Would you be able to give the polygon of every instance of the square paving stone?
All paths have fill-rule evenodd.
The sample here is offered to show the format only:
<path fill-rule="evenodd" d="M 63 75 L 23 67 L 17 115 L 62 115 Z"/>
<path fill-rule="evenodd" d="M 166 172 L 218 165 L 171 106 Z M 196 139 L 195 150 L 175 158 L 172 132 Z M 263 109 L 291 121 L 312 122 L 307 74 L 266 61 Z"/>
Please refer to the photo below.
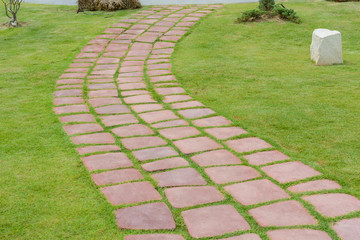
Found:
<path fill-rule="evenodd" d="M 190 125 L 185 120 L 181 119 L 177 120 L 175 120 L 163 122 L 157 123 L 152 125 L 152 127 L 157 128 L 163 128 L 179 126 Z"/>
<path fill-rule="evenodd" d="M 93 115 L 91 114 L 75 114 L 77 115 L 72 115 L 62 116 L 59 118 L 60 122 L 64 123 L 71 122 L 95 122 L 95 119 Z"/>
<path fill-rule="evenodd" d="M 221 240 L 261 240 L 261 239 L 257 234 L 249 233 L 250 234 L 245 234 L 238 236 L 237 236 L 226 238 L 218 239 Z"/>
<path fill-rule="evenodd" d="M 115 84 L 111 83 L 105 83 L 101 84 L 90 84 L 89 83 L 88 88 L 93 90 L 98 89 L 107 89 L 116 88 Z"/>
<path fill-rule="evenodd" d="M 161 158 L 169 157 L 178 155 L 178 154 L 173 148 L 169 147 L 159 147 L 155 148 L 145 149 L 141 150 L 133 151 L 134 156 L 140 161 L 144 161 L 156 159 Z"/>
<path fill-rule="evenodd" d="M 128 91 L 123 91 L 122 90 L 121 95 L 125 97 L 126 96 L 139 95 L 145 95 L 150 93 L 146 90 L 130 90 Z M 142 96 L 138 96 L 140 97 Z"/>
<path fill-rule="evenodd" d="M 150 95 L 139 95 L 141 96 L 136 96 L 128 97 L 124 98 L 125 103 L 129 104 L 144 103 L 156 103 L 156 101 L 152 99 Z"/>
<path fill-rule="evenodd" d="M 163 107 L 161 104 L 141 104 L 137 105 L 135 105 L 131 106 L 131 107 L 134 111 L 138 113 L 152 111 L 156 110 L 160 110 L 164 108 Z"/>
<path fill-rule="evenodd" d="M 71 139 L 74 143 L 75 144 L 104 144 L 115 143 L 115 140 L 113 136 L 109 133 L 93 133 L 95 134 L 90 134 L 77 136 L 71 137 Z"/>
<path fill-rule="evenodd" d="M 203 186 L 199 187 L 180 187 L 165 189 L 165 193 L 171 205 L 175 208 L 183 208 L 193 206 L 200 205 L 208 203 L 217 202 L 224 200 L 224 196 L 213 186 Z"/>
<path fill-rule="evenodd" d="M 68 135 L 71 135 L 84 133 L 97 132 L 105 130 L 98 124 L 93 123 L 91 124 L 77 124 L 67 125 L 63 125 L 63 127 L 65 131 Z"/>
<path fill-rule="evenodd" d="M 213 128 L 205 129 L 206 132 L 215 137 L 219 139 L 225 139 L 247 133 L 248 132 L 243 129 L 238 127 L 225 127 L 221 128 Z"/>
<path fill-rule="evenodd" d="M 105 106 L 103 105 L 117 104 L 121 104 L 121 100 L 118 98 L 108 97 L 110 98 L 97 98 L 89 99 L 89 103 L 94 107 Z"/>
<path fill-rule="evenodd" d="M 148 123 L 152 123 L 161 121 L 168 120 L 176 119 L 178 118 L 172 111 L 168 110 L 161 110 L 163 111 L 150 112 L 139 114 L 139 115 L 144 121 Z"/>
<path fill-rule="evenodd" d="M 142 234 L 140 235 L 129 235 L 124 238 L 124 240 L 185 240 L 181 235 L 169 234 Z"/>
<path fill-rule="evenodd" d="M 159 133 L 169 139 L 178 139 L 192 136 L 199 135 L 200 133 L 196 128 L 192 127 L 177 127 L 175 128 L 170 128 L 159 130 Z"/>
<path fill-rule="evenodd" d="M 190 108 L 197 107 L 201 107 L 205 106 L 201 103 L 197 101 L 187 101 L 189 102 L 185 102 L 175 103 L 170 106 L 174 109 Z"/>
<path fill-rule="evenodd" d="M 222 145 L 207 137 L 199 137 L 195 138 L 192 138 L 180 140 L 173 142 L 183 153 L 187 154 L 205 151 L 211 150 L 219 148 L 222 148 Z"/>
<path fill-rule="evenodd" d="M 163 95 L 171 95 L 175 94 L 184 93 L 185 91 L 183 88 L 179 87 L 170 87 L 168 88 L 157 88 L 155 89 L 158 94 Z M 154 73 L 157 71 L 157 74 L 153 74 L 154 75 L 159 75 L 171 73 L 171 71 L 169 72 L 164 72 L 169 70 L 154 70 L 153 70 Z M 149 70 L 148 72 L 150 72 Z"/>
<path fill-rule="evenodd" d="M 169 103 L 183 101 L 193 99 L 189 96 L 187 95 L 168 95 L 170 96 L 165 96 L 164 100 L 162 100 L 166 103 Z"/>
<path fill-rule="evenodd" d="M 132 150 L 135 149 L 151 147 L 165 145 L 167 144 L 167 142 L 161 138 L 156 136 L 151 136 L 149 137 L 144 137 L 126 138 L 121 140 L 125 148 Z"/>
<path fill-rule="evenodd" d="M 322 174 L 301 162 L 297 161 L 294 162 L 289 162 L 272 165 L 261 168 L 265 173 L 276 180 L 281 183 L 286 183 L 294 181 L 301 180 L 312 177 L 317 176 Z"/>
<path fill-rule="evenodd" d="M 176 225 L 170 210 L 165 203 L 159 202 L 155 203 L 150 203 L 137 206 L 120 209 L 116 211 L 116 216 L 117 224 L 120 228 L 125 229 L 139 229 L 150 230 L 171 229 L 175 229 Z"/>
<path fill-rule="evenodd" d="M 351 195 L 340 193 L 331 193 L 327 194 L 323 194 L 304 196 L 302 198 L 307 201 L 311 203 L 319 213 L 327 217 L 336 217 L 348 214 L 356 211 L 360 211 L 360 200 L 355 197 Z"/>
<path fill-rule="evenodd" d="M 325 179 L 321 179 L 323 180 L 318 180 L 302 183 L 295 185 L 292 186 L 288 188 L 289 191 L 299 193 L 313 191 L 331 190 L 334 189 L 341 189 L 341 186 L 337 183 L 336 182 Z"/>
<path fill-rule="evenodd" d="M 249 155 L 245 155 L 244 158 L 247 159 L 250 164 L 258 166 L 278 161 L 286 160 L 290 159 L 289 157 L 282 153 L 276 150 L 271 150 L 273 151 L 266 151 L 254 153 Z"/>
<path fill-rule="evenodd" d="M 184 220 L 190 234 L 193 238 L 213 237 L 227 233 L 231 233 L 237 231 L 249 230 L 250 228 L 249 224 L 246 221 L 236 210 L 233 206 L 229 205 L 219 205 L 217 206 L 213 206 L 200 208 L 184 211 L 182 213 Z"/>
<path fill-rule="evenodd" d="M 200 166 L 209 166 L 224 165 L 241 164 L 242 162 L 237 156 L 226 150 L 223 149 L 219 150 L 211 151 L 199 154 L 191 157 L 191 159 L 195 162 Z"/>
<path fill-rule="evenodd" d="M 68 106 L 64 106 L 54 107 L 54 110 L 55 114 L 63 114 L 70 113 L 85 112 L 89 112 L 88 106 L 86 105 L 70 105 Z"/>
<path fill-rule="evenodd" d="M 125 105 L 108 105 L 110 106 L 105 106 L 96 108 L 95 111 L 99 114 L 115 114 L 124 113 L 128 113 L 130 112 L 129 108 Z"/>
<path fill-rule="evenodd" d="M 315 218 L 309 214 L 307 210 L 298 202 L 294 200 L 279 202 L 268 205 L 263 206 L 249 210 L 250 215 L 252 215 L 261 227 L 280 226 L 311 225 L 318 224 Z"/>
<path fill-rule="evenodd" d="M 189 164 L 184 158 L 178 157 L 173 157 L 175 158 L 170 158 L 156 161 L 147 163 L 142 165 L 142 168 L 147 171 L 152 172 L 154 171 L 165 170 L 180 167 L 189 166 Z"/>
<path fill-rule="evenodd" d="M 101 190 L 105 196 L 112 205 L 117 205 L 134 203 L 138 203 L 155 200 L 161 200 L 162 198 L 155 188 L 152 186 L 150 182 L 135 182 L 133 183 L 127 183 L 101 188 Z"/>
<path fill-rule="evenodd" d="M 282 229 L 280 230 L 274 230 L 267 232 L 267 233 L 270 238 L 270 240 L 331 240 L 332 238 L 326 233 L 322 231 L 310 229 Z"/>
<path fill-rule="evenodd" d="M 105 185 L 119 183 L 136 180 L 143 179 L 143 177 L 139 171 L 135 169 L 123 169 L 119 170 L 116 170 L 93 174 L 91 176 L 96 185 Z"/>
<path fill-rule="evenodd" d="M 270 144 L 261 139 L 254 137 L 251 137 L 247 138 L 231 140 L 226 141 L 226 144 L 231 148 L 240 153 L 263 149 L 272 147 Z"/>
<path fill-rule="evenodd" d="M 351 240 L 360 239 L 360 218 L 355 218 L 353 219 L 345 219 L 341 220 L 334 225 L 333 227 L 336 232 L 341 239 L 344 240 Z"/>
<path fill-rule="evenodd" d="M 153 82 L 157 82 L 172 81 L 176 81 L 176 79 L 174 75 L 168 75 L 164 76 L 160 76 L 150 77 L 150 81 Z M 149 60 L 148 63 L 149 65 L 152 61 L 152 63 L 155 61 L 164 61 L 164 59 L 155 59 L 153 60 Z M 175 97 L 173 96 L 166 96 L 165 99 L 171 97 Z"/>
<path fill-rule="evenodd" d="M 152 130 L 145 125 L 139 124 L 132 124 L 134 125 L 123 126 L 112 129 L 112 132 L 121 137 L 142 136 L 140 135 L 152 135 L 154 134 L 153 130 Z"/>
<path fill-rule="evenodd" d="M 223 184 L 231 182 L 243 181 L 259 177 L 262 176 L 256 170 L 250 167 L 246 166 L 220 166 L 216 167 L 206 168 L 205 171 L 214 182 L 218 184 Z"/>
<path fill-rule="evenodd" d="M 82 162 L 83 160 L 84 164 L 89 171 L 93 171 L 103 169 L 114 169 L 124 167 L 131 167 L 134 165 L 124 153 L 105 153 L 103 154 L 99 154 L 83 157 L 82 158 Z"/>
<path fill-rule="evenodd" d="M 55 105 L 76 104 L 80 104 L 85 102 L 83 98 L 81 97 L 62 97 L 60 98 L 54 98 L 54 103 Z"/>
<path fill-rule="evenodd" d="M 194 118 L 198 118 L 210 115 L 216 113 L 212 110 L 207 108 L 202 108 L 198 109 L 191 109 L 181 110 L 177 112 L 185 118 L 194 119 Z"/>
<path fill-rule="evenodd" d="M 131 114 L 124 114 L 120 115 L 116 115 L 102 116 L 100 117 L 104 125 L 108 127 L 111 126 L 127 124 L 134 123 L 138 123 L 138 120 Z"/>
<path fill-rule="evenodd" d="M 113 145 L 95 145 L 97 146 L 92 146 L 78 147 L 77 150 L 80 155 L 92 153 L 99 152 L 119 151 L 121 150 L 119 146 Z"/>
<path fill-rule="evenodd" d="M 99 97 L 117 97 L 118 95 L 118 93 L 116 89 L 110 89 L 106 90 L 103 90 L 89 91 L 88 95 L 90 98 Z"/>
<path fill-rule="evenodd" d="M 204 127 L 223 126 L 230 125 L 232 122 L 229 120 L 221 116 L 216 116 L 212 117 L 201 119 L 194 120 L 193 122 L 195 126 Z"/>
<path fill-rule="evenodd" d="M 266 179 L 251 181 L 225 186 L 224 189 L 228 192 L 240 203 L 244 205 L 250 205 L 272 201 L 285 198 L 291 198 L 285 191 L 275 184 L 270 181 Z"/>
<path fill-rule="evenodd" d="M 180 169 L 177 169 L 165 172 L 156 173 L 152 175 L 152 179 L 153 178 L 158 182 L 158 186 L 163 187 L 170 187 L 192 185 L 205 185 L 207 184 L 205 180 L 203 178 L 195 169 L 191 168 L 184 168 Z"/>

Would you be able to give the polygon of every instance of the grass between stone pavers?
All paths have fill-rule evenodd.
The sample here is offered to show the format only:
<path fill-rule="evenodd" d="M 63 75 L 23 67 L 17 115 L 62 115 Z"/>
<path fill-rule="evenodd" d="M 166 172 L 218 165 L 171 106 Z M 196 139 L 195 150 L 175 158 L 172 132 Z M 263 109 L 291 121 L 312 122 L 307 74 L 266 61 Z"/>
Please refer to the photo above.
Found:
<path fill-rule="evenodd" d="M 114 220 L 112 209 L 99 191 L 95 188 L 72 143 L 61 127 L 53 111 L 53 96 L 55 82 L 69 65 L 80 50 L 90 40 L 101 34 L 103 30 L 135 11 L 123 11 L 108 13 L 100 12 L 76 15 L 76 6 L 61 6 L 22 4 L 19 14 L 19 22 L 26 22 L 22 28 L 10 29 L 0 26 L 0 93 L 1 97 L 0 108 L 0 184 L 1 188 L 0 211 L 0 239 L 116 239 L 119 232 Z M 0 22 L 4 24 L 7 20 L 1 7 Z"/>
<path fill-rule="evenodd" d="M 242 24 L 233 24 L 241 12 L 256 7 L 257 3 L 226 5 L 212 16 L 201 22 L 196 30 L 176 46 L 176 50 L 172 59 L 173 71 L 190 95 L 251 133 L 266 140 L 293 159 L 302 161 L 323 173 L 323 177 L 337 181 L 342 185 L 344 191 L 360 198 L 360 168 L 357 130 L 360 123 L 358 72 L 360 59 L 360 49 L 357 43 L 360 36 L 359 32 L 353 31 L 360 22 L 359 12 L 360 7 L 358 3 L 341 3 L 305 1 L 284 2 L 285 6 L 296 10 L 303 21 L 300 25 L 284 22 L 269 22 Z M 319 67 L 310 61 L 309 49 L 312 31 L 317 28 L 337 29 L 342 33 L 344 64 L 331 66 Z"/>

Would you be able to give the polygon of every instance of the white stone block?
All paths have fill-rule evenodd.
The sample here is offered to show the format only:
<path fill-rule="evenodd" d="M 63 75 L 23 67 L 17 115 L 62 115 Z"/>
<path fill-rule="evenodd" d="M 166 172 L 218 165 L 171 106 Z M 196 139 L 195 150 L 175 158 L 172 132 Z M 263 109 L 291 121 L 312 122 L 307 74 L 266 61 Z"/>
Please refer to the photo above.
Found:
<path fill-rule="evenodd" d="M 338 63 L 343 63 L 342 53 L 342 49 L 341 34 L 339 31 L 333 31 L 326 29 L 314 29 L 312 36 L 312 42 L 310 47 L 311 59 L 315 61 L 317 65 L 330 65 Z"/>

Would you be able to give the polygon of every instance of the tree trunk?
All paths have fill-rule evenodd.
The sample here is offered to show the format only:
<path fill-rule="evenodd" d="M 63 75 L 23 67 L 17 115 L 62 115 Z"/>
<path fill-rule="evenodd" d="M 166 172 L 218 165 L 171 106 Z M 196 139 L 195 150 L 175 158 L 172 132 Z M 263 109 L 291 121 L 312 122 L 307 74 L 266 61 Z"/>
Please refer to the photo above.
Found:
<path fill-rule="evenodd" d="M 140 2 L 138 1 L 140 0 L 78 0 L 78 8 L 81 10 L 99 11 L 100 10 L 108 11 L 112 11 L 124 9 L 133 9 L 140 8 L 142 7 Z"/>

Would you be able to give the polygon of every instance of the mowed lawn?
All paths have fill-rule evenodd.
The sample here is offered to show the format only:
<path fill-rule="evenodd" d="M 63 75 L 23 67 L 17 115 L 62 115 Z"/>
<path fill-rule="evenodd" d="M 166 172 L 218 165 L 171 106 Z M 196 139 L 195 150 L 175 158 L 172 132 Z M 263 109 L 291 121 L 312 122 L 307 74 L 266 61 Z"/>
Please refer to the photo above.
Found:
<path fill-rule="evenodd" d="M 90 177 L 68 137 L 64 132 L 53 111 L 52 96 L 57 78 L 63 73 L 84 45 L 114 23 L 135 11 L 121 11 L 114 13 L 96 12 L 76 15 L 76 6 L 52 6 L 23 4 L 18 15 L 20 22 L 26 22 L 23 27 L 15 29 L 0 28 L 0 171 L 0 239 L 114 239 L 118 237 L 119 231 L 116 226 L 112 209 L 98 189 L 94 186 Z M 4 23 L 8 20 L 5 16 L 1 2 L 0 23 Z"/>
<path fill-rule="evenodd" d="M 227 117 L 253 134 L 266 140 L 294 159 L 303 161 L 321 171 L 325 177 L 338 181 L 346 191 L 360 198 L 360 143 L 359 138 L 360 116 L 360 32 L 356 30 L 360 24 L 360 2 L 339 3 L 320 1 L 291 1 L 283 3 L 286 7 L 295 9 L 303 21 L 301 25 L 280 21 L 240 24 L 234 24 L 235 19 L 240 16 L 242 11 L 257 7 L 257 4 L 239 4 L 227 5 L 200 23 L 194 32 L 178 44 L 172 61 L 178 78 L 189 93 L 220 114 Z M 332 66 L 316 66 L 310 59 L 310 46 L 312 33 L 315 28 L 326 28 L 342 32 L 344 64 Z"/>

